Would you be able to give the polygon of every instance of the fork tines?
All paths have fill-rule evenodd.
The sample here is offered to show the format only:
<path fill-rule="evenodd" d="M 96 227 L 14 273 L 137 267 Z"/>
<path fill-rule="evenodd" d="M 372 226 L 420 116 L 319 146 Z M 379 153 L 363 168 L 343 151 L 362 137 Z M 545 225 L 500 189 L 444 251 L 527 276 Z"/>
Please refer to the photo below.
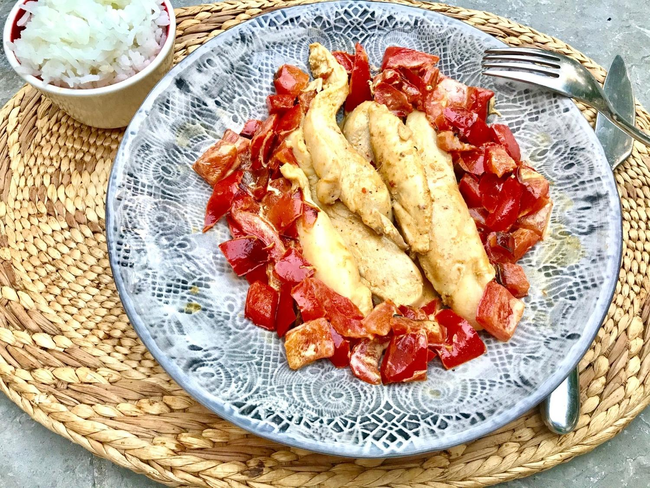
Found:
<path fill-rule="evenodd" d="M 551 52 L 532 48 L 502 48 L 498 49 L 490 49 L 486 50 L 483 58 L 482 66 L 486 75 L 514 78 L 519 73 L 533 73 L 550 77 L 555 78 L 559 77 L 560 63 L 560 58 Z"/>

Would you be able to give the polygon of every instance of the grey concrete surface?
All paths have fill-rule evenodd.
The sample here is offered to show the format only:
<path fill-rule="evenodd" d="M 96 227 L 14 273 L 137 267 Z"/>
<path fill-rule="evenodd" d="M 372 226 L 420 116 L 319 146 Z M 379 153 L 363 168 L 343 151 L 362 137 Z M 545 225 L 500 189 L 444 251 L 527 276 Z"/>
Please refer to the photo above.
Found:
<path fill-rule="evenodd" d="M 617 53 L 624 57 L 630 70 L 637 98 L 646 107 L 650 106 L 650 86 L 647 82 L 650 72 L 650 9 L 649 0 L 530 0 L 458 0 L 449 2 L 454 5 L 497 13 L 565 41 L 607 67 Z M 157 483 L 92 455 L 84 449 L 53 433 L 33 421 L 6 397 L 0 394 L 0 488 L 88 488 L 155 487 Z M 502 488 L 559 487 L 598 488 L 622 487 L 639 488 L 650 486 L 650 410 L 646 410 L 619 435 L 591 452 L 553 469 L 528 478 L 502 484 Z M 20 79 L 10 70 L 3 55 L 0 59 L 0 102 L 4 104 L 21 85 Z M 0 21 L 4 22 L 14 0 L 0 0 Z M 173 0 L 176 7 L 200 3 L 195 0 Z"/>

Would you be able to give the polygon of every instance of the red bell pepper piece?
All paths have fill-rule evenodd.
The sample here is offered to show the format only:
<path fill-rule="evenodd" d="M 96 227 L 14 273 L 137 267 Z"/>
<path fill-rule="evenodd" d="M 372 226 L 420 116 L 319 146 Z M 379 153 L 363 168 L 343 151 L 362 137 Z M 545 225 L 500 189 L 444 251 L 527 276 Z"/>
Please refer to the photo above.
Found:
<path fill-rule="evenodd" d="M 302 215 L 303 210 L 302 199 L 302 195 L 300 191 L 296 191 L 291 193 L 284 193 L 279 196 L 271 206 L 267 207 L 266 217 L 274 226 L 279 232 L 283 232 L 287 228 Z"/>
<path fill-rule="evenodd" d="M 340 368 L 348 366 L 350 363 L 351 350 L 350 346 L 350 342 L 343 337 L 331 326 L 330 330 L 334 345 L 334 354 L 329 358 L 336 368 Z"/>
<path fill-rule="evenodd" d="M 467 172 L 461 179 L 459 183 L 459 189 L 466 203 L 469 208 L 482 206 L 482 201 L 479 186 L 479 181 L 477 177 Z"/>
<path fill-rule="evenodd" d="M 485 150 L 481 147 L 476 149 L 455 154 L 454 162 L 458 164 L 463 170 L 474 175 L 481 176 L 485 171 L 484 163 L 485 159 Z"/>
<path fill-rule="evenodd" d="M 491 173 L 486 173 L 481 176 L 479 184 L 479 194 L 480 192 L 483 207 L 489 212 L 494 212 L 498 206 L 502 187 L 504 182 L 504 180 Z"/>
<path fill-rule="evenodd" d="M 278 142 L 282 142 L 286 137 L 288 135 L 300 126 L 303 114 L 301 107 L 298 104 L 290 108 L 285 112 L 281 116 L 277 122 L 274 130 L 275 130 Z"/>
<path fill-rule="evenodd" d="M 212 228 L 231 208 L 233 201 L 238 192 L 242 191 L 240 185 L 243 175 L 243 171 L 235 171 L 229 176 L 221 180 L 214 185 L 212 194 L 207 204 L 206 209 L 203 232 L 205 232 Z"/>
<path fill-rule="evenodd" d="M 529 167 L 522 165 L 517 169 L 517 177 L 519 182 L 523 185 L 524 189 L 521 202 L 519 215 L 520 217 L 537 211 L 544 207 L 548 201 L 549 195 L 549 182 L 541 174 Z"/>
<path fill-rule="evenodd" d="M 204 152 L 192 166 L 195 172 L 205 180 L 209 184 L 213 186 L 231 172 L 237 169 L 241 161 L 238 157 L 238 153 L 236 145 L 225 142 L 223 139 L 218 141 Z"/>
<path fill-rule="evenodd" d="M 399 313 L 402 316 L 412 320 L 427 320 L 427 314 L 420 309 L 415 308 L 407 305 L 401 305 L 398 307 Z"/>
<path fill-rule="evenodd" d="M 504 341 L 508 341 L 512 336 L 523 314 L 524 306 L 522 302 L 516 298 L 504 287 L 496 282 L 492 281 L 486 287 L 478 306 L 476 320 L 485 330 L 499 340 Z"/>
<path fill-rule="evenodd" d="M 385 50 L 381 68 L 382 71 L 391 68 L 395 69 L 400 68 L 415 69 L 422 68 L 429 65 L 435 65 L 439 61 L 439 57 L 404 47 L 390 46 Z"/>
<path fill-rule="evenodd" d="M 469 208 L 469 212 L 475 223 L 479 232 L 486 230 L 486 221 L 489 214 L 485 209 L 481 208 Z"/>
<path fill-rule="evenodd" d="M 305 279 L 292 289 L 291 294 L 297 305 L 301 313 L 303 321 L 309 321 L 326 316 L 326 310 L 323 302 L 318 294 L 319 290 L 314 280 Z"/>
<path fill-rule="evenodd" d="M 301 109 L 303 113 L 307 112 L 313 99 L 314 99 L 317 93 L 316 90 L 311 90 L 307 91 L 302 91 L 298 97 L 298 102 Z"/>
<path fill-rule="evenodd" d="M 493 124 L 491 127 L 494 141 L 504 146 L 509 155 L 519 164 L 521 160 L 521 153 L 520 148 L 512 132 L 509 127 L 503 124 Z"/>
<path fill-rule="evenodd" d="M 452 369 L 485 353 L 486 349 L 485 345 L 473 327 L 465 320 L 449 309 L 441 310 L 436 316 L 436 320 L 447 330 L 447 338 L 444 344 L 432 347 L 440 356 L 443 366 L 447 369 Z"/>
<path fill-rule="evenodd" d="M 532 230 L 524 228 L 520 228 L 511 233 L 514 241 L 514 260 L 517 261 L 523 257 L 529 249 L 533 247 L 541 238 L 539 234 Z"/>
<path fill-rule="evenodd" d="M 395 336 L 391 339 L 383 359 L 381 367 L 381 377 L 384 384 L 426 380 L 428 351 L 426 334 L 422 331 L 399 336 Z"/>
<path fill-rule="evenodd" d="M 262 125 L 258 131 L 253 137 L 251 141 L 251 155 L 252 169 L 255 170 L 260 169 L 265 166 L 272 148 L 275 136 L 275 132 L 274 131 L 278 116 L 275 114 L 271 114 L 262 124 Z"/>
<path fill-rule="evenodd" d="M 314 272 L 313 268 L 299 251 L 294 248 L 290 248 L 280 260 L 275 263 L 275 271 L 280 279 L 286 283 L 294 284 L 302 281 L 306 278 L 313 276 Z"/>
<path fill-rule="evenodd" d="M 288 363 L 290 368 L 296 370 L 319 359 L 332 357 L 335 351 L 335 347 L 331 335 L 329 322 L 325 318 L 320 318 L 305 323 L 287 332 L 285 342 L 285 349 Z"/>
<path fill-rule="evenodd" d="M 363 324 L 366 330 L 370 333 L 379 336 L 385 336 L 389 334 L 391 330 L 391 319 L 400 312 L 392 301 L 388 300 L 377 305 L 363 320 Z"/>
<path fill-rule="evenodd" d="M 256 281 L 260 281 L 268 285 L 267 264 L 256 268 L 245 275 L 245 277 L 250 285 Z"/>
<path fill-rule="evenodd" d="M 246 152 L 250 149 L 250 140 L 238 134 L 231 129 L 227 129 L 224 133 L 222 140 L 227 143 L 235 145 L 239 156 Z"/>
<path fill-rule="evenodd" d="M 429 348 L 428 351 L 427 359 L 427 363 L 431 362 L 437 356 L 436 352 L 432 349 Z"/>
<path fill-rule="evenodd" d="M 515 252 L 515 244 L 513 236 L 511 234 L 503 232 L 490 232 L 487 236 L 485 247 L 487 255 L 492 263 L 510 263 L 515 261 L 514 250 Z"/>
<path fill-rule="evenodd" d="M 262 125 L 262 121 L 255 119 L 249 119 L 244 125 L 240 133 L 241 136 L 250 139 L 255 135 Z"/>
<path fill-rule="evenodd" d="M 357 42 L 355 48 L 354 62 L 350 77 L 350 92 L 345 103 L 345 111 L 349 113 L 364 101 L 372 100 L 372 95 L 370 87 L 370 71 L 368 57 L 363 47 Z"/>
<path fill-rule="evenodd" d="M 256 325 L 267 330 L 275 330 L 276 313 L 278 302 L 278 292 L 272 287 L 260 281 L 256 281 L 249 286 L 245 308 L 245 316 Z"/>
<path fill-rule="evenodd" d="M 284 237 L 293 240 L 297 240 L 299 239 L 299 235 L 297 227 L 297 222 L 299 221 L 295 221 L 281 233 L 281 237 Z"/>
<path fill-rule="evenodd" d="M 493 213 L 490 214 L 486 221 L 487 227 L 495 231 L 508 231 L 515 223 L 518 217 L 521 197 L 523 191 L 522 186 L 515 177 L 511 177 L 506 179 L 502 186 L 497 205 Z"/>
<path fill-rule="evenodd" d="M 290 109 L 294 106 L 295 97 L 293 97 L 290 95 L 269 95 L 267 98 L 267 107 L 270 114 L 281 114 Z"/>
<path fill-rule="evenodd" d="M 364 339 L 358 342 L 352 350 L 350 361 L 350 367 L 354 375 L 358 378 L 368 383 L 377 385 L 381 384 L 381 376 L 379 368 L 381 357 L 384 351 L 388 346 L 390 338 L 386 337 L 381 337 L 374 339 Z"/>
<path fill-rule="evenodd" d="M 449 125 L 458 131 L 461 139 L 476 147 L 492 141 L 492 133 L 489 128 L 481 118 L 475 113 L 460 107 L 448 107 L 443 110 L 444 117 Z"/>
<path fill-rule="evenodd" d="M 549 200 L 540 210 L 519 218 L 516 223 L 518 227 L 531 230 L 538 234 L 538 235 L 542 240 L 546 233 L 550 220 L 553 202 Z"/>
<path fill-rule="evenodd" d="M 282 165 L 287 164 L 292 164 L 297 166 L 298 164 L 293 151 L 291 147 L 287 147 L 283 142 L 273 153 L 270 159 L 269 164 L 269 169 L 274 171 L 281 167 Z"/>
<path fill-rule="evenodd" d="M 333 51 L 332 54 L 337 61 L 346 71 L 349 76 L 352 72 L 354 64 L 354 55 L 341 51 Z"/>
<path fill-rule="evenodd" d="M 269 255 L 264 243 L 255 237 L 250 236 L 233 239 L 222 243 L 219 247 L 236 274 L 239 276 L 243 276 L 268 262 L 269 260 Z"/>
<path fill-rule="evenodd" d="M 451 131 L 442 131 L 437 133 L 437 144 L 440 149 L 444 151 L 449 152 L 457 151 L 458 152 L 473 151 L 477 148 L 469 144 L 460 141 L 460 139 Z"/>
<path fill-rule="evenodd" d="M 280 67 L 276 73 L 274 79 L 274 84 L 277 94 L 290 96 L 295 99 L 299 94 L 309 83 L 309 75 L 297 67 L 292 65 L 285 64 Z"/>
<path fill-rule="evenodd" d="M 279 337 L 283 337 L 294 323 L 296 320 L 296 315 L 294 307 L 294 301 L 291 295 L 291 285 L 287 284 L 283 284 L 280 288 L 279 294 L 279 298 L 276 315 L 276 331 Z"/>
<path fill-rule="evenodd" d="M 434 298 L 420 309 L 426 314 L 428 318 L 432 315 L 434 315 L 443 308 L 441 300 L 437 298 Z"/>
<path fill-rule="evenodd" d="M 477 114 L 481 120 L 485 121 L 488 115 L 488 108 L 490 100 L 494 97 L 494 93 L 490 90 L 477 87 L 469 86 L 467 92 L 467 108 L 471 111 L 477 113 Z"/>
<path fill-rule="evenodd" d="M 446 331 L 437 322 L 428 319 L 420 320 L 415 320 L 402 316 L 394 316 L 391 322 L 391 327 L 394 334 L 398 336 L 400 335 L 422 331 L 426 334 L 429 344 L 439 344 L 445 341 L 446 335 Z"/>
<path fill-rule="evenodd" d="M 237 225 L 245 235 L 254 236 L 258 238 L 266 245 L 271 259 L 278 260 L 283 256 L 286 250 L 284 245 L 278 234 L 272 226 L 258 214 L 247 211 L 237 209 L 233 209 L 231 213 L 232 218 Z"/>
<path fill-rule="evenodd" d="M 513 263 L 502 263 L 497 266 L 497 270 L 499 281 L 515 298 L 521 298 L 528 295 L 529 286 L 530 286 L 524 271 L 520 265 Z"/>
<path fill-rule="evenodd" d="M 509 155 L 504 147 L 495 143 L 485 144 L 485 169 L 499 177 L 501 177 L 517 169 L 517 165 L 514 159 Z"/>
<path fill-rule="evenodd" d="M 385 105 L 390 111 L 398 117 L 402 118 L 412 112 L 413 108 L 406 95 L 393 86 L 385 82 L 381 82 L 374 86 L 374 99 L 377 103 Z"/>

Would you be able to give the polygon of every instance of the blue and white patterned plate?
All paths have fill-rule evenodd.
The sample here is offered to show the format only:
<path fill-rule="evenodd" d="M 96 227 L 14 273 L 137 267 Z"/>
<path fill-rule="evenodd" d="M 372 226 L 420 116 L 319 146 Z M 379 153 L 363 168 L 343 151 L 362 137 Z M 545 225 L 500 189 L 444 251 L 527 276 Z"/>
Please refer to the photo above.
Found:
<path fill-rule="evenodd" d="M 608 308 L 618 276 L 621 248 L 621 212 L 614 179 L 593 131 L 571 101 L 530 87 L 494 81 L 479 74 L 482 50 L 502 45 L 499 41 L 463 23 L 429 11 L 390 4 L 346 1 L 294 7 L 268 13 L 231 29 L 204 45 L 171 71 L 152 92 L 128 128 L 113 168 L 107 199 L 107 230 L 111 265 L 120 296 L 133 326 L 156 359 L 181 386 L 212 411 L 249 431 L 285 444 L 325 453 L 355 457 L 390 457 L 439 450 L 475 439 L 508 423 L 539 403 L 570 371 L 589 347 Z M 337 370 L 326 360 L 294 372 L 287 367 L 282 340 L 247 321 L 242 314 L 248 282 L 235 276 L 216 246 L 230 237 L 224 224 L 205 234 L 201 233 L 204 211 L 211 190 L 190 168 L 195 159 L 228 128 L 239 130 L 247 119 L 265 117 L 265 97 L 271 92 L 273 72 L 285 62 L 307 69 L 308 45 L 317 41 L 331 49 L 352 51 L 355 40 L 366 46 L 372 64 L 378 65 L 387 45 L 400 45 L 440 55 L 442 72 L 467 84 L 494 89 L 501 118 L 513 129 L 526 157 L 552 182 L 551 193 L 555 203 L 550 236 L 522 260 L 531 284 L 525 315 L 514 337 L 506 344 L 486 337 L 487 355 L 449 372 L 433 361 L 426 382 L 375 387 L 354 379 L 348 369 Z"/>

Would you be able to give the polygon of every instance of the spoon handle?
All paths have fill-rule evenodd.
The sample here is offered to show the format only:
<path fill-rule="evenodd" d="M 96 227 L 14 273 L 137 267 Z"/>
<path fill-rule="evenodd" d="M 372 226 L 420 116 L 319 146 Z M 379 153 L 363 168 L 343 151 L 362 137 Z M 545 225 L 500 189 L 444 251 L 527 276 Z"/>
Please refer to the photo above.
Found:
<path fill-rule="evenodd" d="M 569 375 L 544 401 L 541 406 L 541 414 L 544 422 L 551 431 L 557 434 L 563 435 L 573 431 L 576 426 L 578 421 L 580 408 L 579 377 L 577 367 Z"/>

